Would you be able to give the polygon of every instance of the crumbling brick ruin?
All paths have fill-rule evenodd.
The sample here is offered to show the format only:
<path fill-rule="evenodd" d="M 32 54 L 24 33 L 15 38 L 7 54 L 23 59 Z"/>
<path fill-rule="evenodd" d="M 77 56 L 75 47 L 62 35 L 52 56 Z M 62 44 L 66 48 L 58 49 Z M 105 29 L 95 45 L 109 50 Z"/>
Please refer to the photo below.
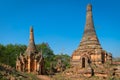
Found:
<path fill-rule="evenodd" d="M 72 77 L 77 77 L 75 78 L 82 76 L 90 77 L 93 76 L 103 77 L 114 76 L 117 74 L 117 76 L 120 76 L 119 74 L 120 72 L 120 68 L 116 67 L 116 69 L 114 65 L 113 66 L 112 58 L 112 54 L 108 53 L 104 50 L 102 48 L 100 44 L 97 36 L 96 33 L 93 20 L 92 15 L 92 6 L 93 5 L 89 4 L 87 6 L 86 21 L 85 28 L 82 39 L 79 46 L 78 47 L 73 53 L 71 57 L 71 62 L 70 60 L 71 66 L 72 67 L 64 72 L 67 76 Z"/>
<path fill-rule="evenodd" d="M 30 31 L 30 39 L 29 44 L 24 54 L 20 53 L 20 55 L 17 59 L 16 64 L 16 70 L 23 72 L 25 72 L 37 74 L 44 74 L 44 59 L 42 55 L 42 52 L 38 52 L 35 45 L 34 38 L 33 29 L 31 26 Z"/>

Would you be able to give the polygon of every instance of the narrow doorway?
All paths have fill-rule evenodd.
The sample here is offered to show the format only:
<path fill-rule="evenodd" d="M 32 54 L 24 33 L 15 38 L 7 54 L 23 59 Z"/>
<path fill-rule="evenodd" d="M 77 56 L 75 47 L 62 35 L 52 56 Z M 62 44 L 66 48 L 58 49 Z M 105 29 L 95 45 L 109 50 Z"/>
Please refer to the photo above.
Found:
<path fill-rule="evenodd" d="M 82 68 L 85 68 L 85 58 L 82 58 Z"/>

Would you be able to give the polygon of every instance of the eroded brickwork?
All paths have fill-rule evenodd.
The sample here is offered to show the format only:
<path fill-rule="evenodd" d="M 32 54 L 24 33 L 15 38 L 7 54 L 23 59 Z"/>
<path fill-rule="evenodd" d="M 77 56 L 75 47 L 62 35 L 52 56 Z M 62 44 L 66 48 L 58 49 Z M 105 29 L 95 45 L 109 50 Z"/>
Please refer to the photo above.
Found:
<path fill-rule="evenodd" d="M 93 76 L 106 77 L 110 76 L 113 74 L 109 74 L 109 71 L 113 72 L 113 68 L 109 67 L 112 65 L 112 54 L 107 53 L 105 50 L 103 50 L 100 44 L 97 36 L 96 33 L 93 20 L 92 15 L 92 5 L 90 4 L 88 4 L 86 12 L 87 12 L 86 15 L 86 22 L 84 31 L 82 39 L 79 46 L 78 47 L 73 53 L 71 57 L 71 62 L 70 60 L 71 66 L 72 67 L 64 72 L 67 76 L 68 76 L 72 78 L 73 77 L 81 77 L 79 76 L 83 77 L 84 76 L 89 77 Z"/>
<path fill-rule="evenodd" d="M 74 51 L 71 58 L 71 63 L 74 67 L 75 64 L 75 66 L 77 65 L 81 65 L 81 69 L 84 65 L 86 67 L 88 65 L 93 64 L 91 63 L 98 64 L 102 64 L 108 61 L 111 62 L 112 56 L 108 54 L 105 50 L 103 50 L 100 44 L 96 34 L 93 22 L 92 13 L 92 5 L 89 4 L 87 7 L 86 22 L 84 33 L 82 39 L 78 48 L 76 48 L 78 49 Z M 108 57 L 111 59 L 106 58 Z"/>
<path fill-rule="evenodd" d="M 30 37 L 29 44 L 25 52 L 25 53 L 22 54 L 21 52 L 20 55 L 17 59 L 16 64 L 16 68 L 18 71 L 31 73 L 38 74 L 44 74 L 44 59 L 42 55 L 42 52 L 38 52 L 36 49 L 35 43 L 34 40 L 34 36 L 33 29 L 31 26 L 30 31 Z"/>

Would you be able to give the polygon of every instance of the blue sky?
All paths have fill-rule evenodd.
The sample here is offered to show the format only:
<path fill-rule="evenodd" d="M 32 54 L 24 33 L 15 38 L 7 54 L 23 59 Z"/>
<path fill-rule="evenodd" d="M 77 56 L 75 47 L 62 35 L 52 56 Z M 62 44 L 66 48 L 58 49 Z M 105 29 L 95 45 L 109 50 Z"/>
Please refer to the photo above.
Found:
<path fill-rule="evenodd" d="M 31 25 L 33 25 L 34 31 L 35 43 L 38 44 L 43 42 L 47 42 L 56 55 L 62 52 L 71 55 L 74 50 L 77 49 L 78 46 L 82 37 L 83 31 L 84 31 L 86 14 L 86 7 L 88 3 L 91 3 L 93 7 L 93 16 L 95 28 L 100 42 L 103 49 L 107 51 L 112 53 L 114 57 L 116 57 L 120 56 L 120 4 L 119 6 L 120 0 L 0 0 L 0 43 L 5 45 L 10 43 L 15 44 L 24 44 L 28 45 L 29 39 L 29 29 Z"/>

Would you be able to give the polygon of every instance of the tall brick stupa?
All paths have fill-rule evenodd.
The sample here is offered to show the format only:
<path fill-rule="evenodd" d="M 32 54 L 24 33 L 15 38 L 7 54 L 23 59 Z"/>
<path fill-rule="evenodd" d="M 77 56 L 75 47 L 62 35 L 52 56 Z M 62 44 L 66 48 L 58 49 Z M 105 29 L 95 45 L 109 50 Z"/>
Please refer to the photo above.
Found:
<path fill-rule="evenodd" d="M 77 73 L 81 74 L 85 76 L 99 75 L 103 75 L 103 76 L 107 74 L 107 69 L 105 69 L 104 64 L 108 63 L 111 64 L 112 62 L 112 55 L 108 53 L 104 50 L 102 48 L 99 41 L 96 33 L 93 19 L 92 10 L 92 5 L 90 4 L 87 5 L 86 14 L 86 22 L 84 32 L 80 43 L 78 47 L 73 53 L 71 57 L 70 63 L 72 68 L 68 70 L 71 70 L 71 72 L 76 72 L 73 74 Z M 103 74 L 101 74 L 101 71 L 103 71 Z M 99 69 L 102 67 L 102 68 L 100 71 Z"/>

